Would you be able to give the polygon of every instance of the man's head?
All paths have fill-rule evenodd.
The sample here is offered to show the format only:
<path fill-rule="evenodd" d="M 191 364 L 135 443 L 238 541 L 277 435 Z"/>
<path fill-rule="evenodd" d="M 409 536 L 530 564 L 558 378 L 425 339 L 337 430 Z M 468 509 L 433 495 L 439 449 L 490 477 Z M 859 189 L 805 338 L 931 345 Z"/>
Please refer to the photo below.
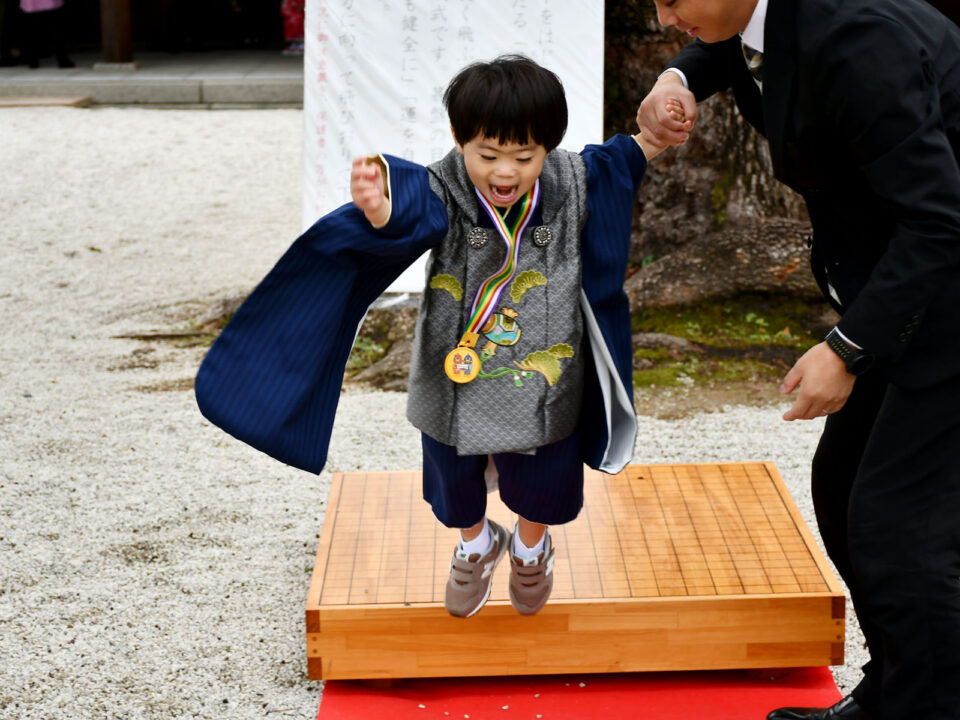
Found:
<path fill-rule="evenodd" d="M 457 147 L 463 155 L 468 175 L 483 195 L 495 206 L 508 207 L 529 190 L 539 176 L 547 153 L 559 145 L 567 126 L 567 109 L 563 87 L 556 75 L 527 58 L 520 56 L 502 56 L 490 62 L 476 63 L 465 68 L 454 77 L 443 95 Z"/>
<path fill-rule="evenodd" d="M 746 28 L 758 0 L 654 0 L 657 8 L 660 24 L 667 26 L 672 25 L 694 37 L 698 37 L 707 42 L 717 42 L 729 39 Z"/>

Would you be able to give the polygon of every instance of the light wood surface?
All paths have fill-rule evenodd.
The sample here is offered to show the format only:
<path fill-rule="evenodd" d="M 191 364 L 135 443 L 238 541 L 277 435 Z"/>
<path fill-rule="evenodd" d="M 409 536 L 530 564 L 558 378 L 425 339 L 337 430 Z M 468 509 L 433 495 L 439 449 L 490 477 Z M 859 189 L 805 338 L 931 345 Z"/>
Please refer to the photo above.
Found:
<path fill-rule="evenodd" d="M 584 507 L 576 521 L 550 529 L 556 546 L 555 585 L 549 604 L 535 616 L 519 616 L 510 605 L 507 592 L 508 563 L 498 566 L 490 602 L 470 619 L 451 618 L 443 608 L 444 589 L 457 531 L 440 526 L 421 497 L 420 472 L 347 473 L 334 475 L 306 609 L 308 673 L 312 678 L 366 678 L 805 666 L 842 663 L 844 594 L 771 463 L 632 465 L 614 477 L 586 470 Z M 517 518 L 491 493 L 488 515 L 511 529 Z"/>
<path fill-rule="evenodd" d="M 88 107 L 91 103 L 90 97 L 73 97 L 25 96 L 9 96 L 7 97 L 0 97 L 0 107 L 56 106 L 81 107 Z"/>

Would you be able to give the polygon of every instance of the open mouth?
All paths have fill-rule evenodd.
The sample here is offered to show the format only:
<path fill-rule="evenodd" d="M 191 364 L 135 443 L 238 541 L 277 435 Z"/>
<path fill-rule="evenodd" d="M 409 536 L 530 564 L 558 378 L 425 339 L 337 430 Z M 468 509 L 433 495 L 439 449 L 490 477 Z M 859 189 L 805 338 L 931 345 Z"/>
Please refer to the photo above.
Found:
<path fill-rule="evenodd" d="M 490 188 L 491 196 L 492 200 L 498 203 L 506 202 L 511 200 L 515 197 L 517 189 L 516 185 L 505 186 L 491 185 Z"/>

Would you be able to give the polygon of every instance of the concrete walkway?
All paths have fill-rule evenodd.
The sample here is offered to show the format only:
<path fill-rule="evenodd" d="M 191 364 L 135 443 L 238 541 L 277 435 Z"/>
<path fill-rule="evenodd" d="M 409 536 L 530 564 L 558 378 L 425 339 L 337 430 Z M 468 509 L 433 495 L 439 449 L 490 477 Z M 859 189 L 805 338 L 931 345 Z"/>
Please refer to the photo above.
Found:
<path fill-rule="evenodd" d="M 39 69 L 32 70 L 22 66 L 0 68 L 0 99 L 49 97 L 66 98 L 88 97 L 93 104 L 230 108 L 251 107 L 302 107 L 303 89 L 303 56 L 284 56 L 278 49 L 196 53 L 138 53 L 135 58 L 136 69 L 94 69 L 101 59 L 98 55 L 73 55 L 77 68 L 59 70 L 52 58 L 44 58 Z"/>

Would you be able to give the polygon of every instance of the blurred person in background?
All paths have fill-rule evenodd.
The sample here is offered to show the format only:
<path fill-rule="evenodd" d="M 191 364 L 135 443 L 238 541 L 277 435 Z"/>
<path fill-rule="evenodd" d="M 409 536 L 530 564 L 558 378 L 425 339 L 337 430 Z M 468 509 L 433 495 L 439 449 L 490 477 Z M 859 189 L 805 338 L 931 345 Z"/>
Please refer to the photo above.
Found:
<path fill-rule="evenodd" d="M 304 50 L 304 22 L 305 4 L 304 0 L 282 0 L 280 11 L 283 21 L 283 29 L 284 39 L 288 46 L 282 52 L 287 55 L 302 55 Z"/>
<path fill-rule="evenodd" d="M 64 0 L 20 0 L 20 8 L 23 13 L 23 43 L 21 49 L 22 61 L 32 69 L 38 68 L 41 49 L 48 40 L 52 46 L 52 50 L 59 68 L 72 68 L 76 65 L 68 55 L 66 33 L 66 22 Z"/>

